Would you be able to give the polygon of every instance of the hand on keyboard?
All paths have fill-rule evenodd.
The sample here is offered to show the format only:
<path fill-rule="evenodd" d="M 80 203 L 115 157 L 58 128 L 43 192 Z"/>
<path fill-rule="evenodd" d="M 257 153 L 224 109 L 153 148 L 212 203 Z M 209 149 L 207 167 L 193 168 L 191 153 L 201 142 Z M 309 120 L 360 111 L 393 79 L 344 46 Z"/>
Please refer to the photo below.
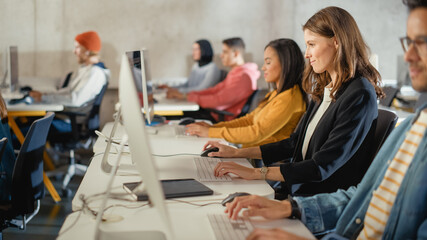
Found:
<path fill-rule="evenodd" d="M 191 135 L 196 135 L 200 137 L 209 137 L 209 128 L 208 126 L 204 126 L 197 123 L 193 123 L 186 126 L 187 128 L 186 133 L 190 134 Z"/>
<path fill-rule="evenodd" d="M 214 167 L 218 164 L 216 163 L 221 162 L 221 160 L 217 158 L 201 157 L 195 157 L 194 160 L 197 169 L 197 173 L 200 181 L 208 181 L 206 182 L 213 181 L 219 182 L 228 181 L 232 181 L 231 177 L 227 175 L 226 175 L 219 177 L 214 176 Z"/>
<path fill-rule="evenodd" d="M 280 201 L 267 199 L 267 198 L 255 195 L 251 195 L 249 196 L 242 196 L 234 199 L 234 201 L 226 205 L 225 213 L 227 213 L 229 218 L 233 219 L 237 219 L 241 210 L 246 209 L 243 213 L 244 216 L 261 216 L 267 219 L 280 219 L 290 217 L 292 209 L 291 205 L 289 201 Z"/>
<path fill-rule="evenodd" d="M 249 180 L 261 179 L 261 174 L 259 168 L 251 168 L 245 167 L 234 162 L 221 162 L 216 165 L 216 166 L 214 170 L 214 174 L 216 177 L 220 177 L 226 174 L 231 173 L 232 173 L 244 179 Z"/>

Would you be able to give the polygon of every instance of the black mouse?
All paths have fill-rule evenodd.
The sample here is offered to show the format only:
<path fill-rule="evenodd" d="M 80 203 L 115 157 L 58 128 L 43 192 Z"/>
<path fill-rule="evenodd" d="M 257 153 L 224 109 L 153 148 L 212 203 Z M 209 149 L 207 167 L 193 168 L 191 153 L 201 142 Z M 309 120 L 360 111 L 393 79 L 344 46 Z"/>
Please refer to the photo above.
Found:
<path fill-rule="evenodd" d="M 215 147 L 210 147 L 212 148 L 208 148 L 202 152 L 200 156 L 205 157 L 210 157 L 207 155 L 211 152 L 218 152 L 219 150 L 219 148 Z"/>
<path fill-rule="evenodd" d="M 8 103 L 12 105 L 15 104 L 24 103 L 28 105 L 33 103 L 34 101 L 34 99 L 28 95 L 26 95 L 21 98 L 13 99 L 9 100 L 9 102 Z"/>
<path fill-rule="evenodd" d="M 183 118 L 179 121 L 179 125 L 187 125 L 195 122 L 195 119 L 194 119 L 190 117 L 186 117 L 184 118 Z"/>
<path fill-rule="evenodd" d="M 235 197 L 242 196 L 244 196 L 251 195 L 251 194 L 244 192 L 236 192 L 231 194 L 230 194 L 220 203 L 224 206 L 225 206 L 227 202 L 228 203 L 233 201 Z"/>
<path fill-rule="evenodd" d="M 24 93 L 32 91 L 32 87 L 28 86 L 24 86 L 20 88 L 20 92 L 26 92 Z"/>

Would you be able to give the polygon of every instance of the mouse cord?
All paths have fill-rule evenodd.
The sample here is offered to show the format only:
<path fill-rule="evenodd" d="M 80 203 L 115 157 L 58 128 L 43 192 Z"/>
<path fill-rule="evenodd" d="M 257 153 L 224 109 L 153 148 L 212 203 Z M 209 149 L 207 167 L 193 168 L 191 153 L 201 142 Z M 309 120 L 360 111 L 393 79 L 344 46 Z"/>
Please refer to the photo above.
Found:
<path fill-rule="evenodd" d="M 199 204 L 187 201 L 180 200 L 176 199 L 168 199 L 166 200 L 178 202 L 180 203 L 184 203 L 187 204 L 201 207 L 211 205 L 217 204 L 221 204 L 221 202 L 210 202 L 203 204 Z"/>
<path fill-rule="evenodd" d="M 179 156 L 185 155 L 194 156 L 200 156 L 200 154 L 188 153 L 178 153 L 176 154 L 162 155 L 156 154 L 152 154 L 153 156 L 160 157 L 164 157 Z"/>

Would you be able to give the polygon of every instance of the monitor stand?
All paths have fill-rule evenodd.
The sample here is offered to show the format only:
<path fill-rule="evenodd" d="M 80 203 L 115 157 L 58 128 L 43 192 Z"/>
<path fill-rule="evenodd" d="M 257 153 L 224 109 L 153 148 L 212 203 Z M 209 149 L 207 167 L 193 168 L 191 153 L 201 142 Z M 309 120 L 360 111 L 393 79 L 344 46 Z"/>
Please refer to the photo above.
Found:
<path fill-rule="evenodd" d="M 96 218 L 95 229 L 95 240 L 114 240 L 118 239 L 125 240 L 144 239 L 163 240 L 167 239 L 165 234 L 161 231 L 149 230 L 125 231 L 107 231 L 102 227 L 101 222 L 104 221 L 111 223 L 118 221 L 122 221 L 123 217 L 116 215 L 112 216 L 104 215 L 104 213 L 111 190 L 113 181 L 120 163 L 121 156 L 123 152 L 124 146 L 129 140 L 126 133 L 121 140 L 120 146 L 115 165 L 111 169 L 110 175 L 107 186 L 106 193 L 102 201 L 101 206 Z"/>

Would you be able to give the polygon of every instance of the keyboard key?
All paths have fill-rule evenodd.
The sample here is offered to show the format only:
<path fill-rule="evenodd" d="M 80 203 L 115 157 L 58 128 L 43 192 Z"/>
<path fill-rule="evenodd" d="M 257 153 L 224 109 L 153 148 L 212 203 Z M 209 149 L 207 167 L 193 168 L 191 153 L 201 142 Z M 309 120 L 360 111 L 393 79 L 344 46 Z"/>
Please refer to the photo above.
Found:
<path fill-rule="evenodd" d="M 219 158 L 200 157 L 196 157 L 195 156 L 194 161 L 196 165 L 199 181 L 203 181 L 207 182 L 211 181 L 222 182 L 227 182 L 232 181 L 231 177 L 227 175 L 225 175 L 221 177 L 215 177 L 214 174 L 214 170 L 217 164 L 223 161 Z"/>

